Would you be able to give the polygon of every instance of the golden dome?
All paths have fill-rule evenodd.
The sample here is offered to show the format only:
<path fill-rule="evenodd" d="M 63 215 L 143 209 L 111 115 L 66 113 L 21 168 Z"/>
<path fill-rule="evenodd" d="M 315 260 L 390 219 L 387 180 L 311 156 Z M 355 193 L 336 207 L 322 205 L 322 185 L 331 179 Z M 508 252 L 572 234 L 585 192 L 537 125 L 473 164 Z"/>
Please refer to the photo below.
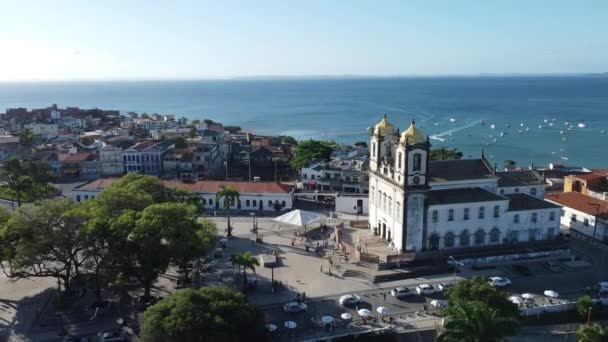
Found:
<path fill-rule="evenodd" d="M 426 138 L 424 134 L 420 130 L 415 127 L 415 122 L 416 121 L 412 120 L 410 127 L 405 131 L 401 134 L 400 143 L 405 144 L 421 144 L 426 142 Z"/>
<path fill-rule="evenodd" d="M 374 127 L 373 133 L 375 134 L 384 135 L 390 135 L 395 133 L 395 127 L 391 124 L 388 122 L 386 114 L 384 114 L 384 116 L 382 120 L 377 124 Z"/>

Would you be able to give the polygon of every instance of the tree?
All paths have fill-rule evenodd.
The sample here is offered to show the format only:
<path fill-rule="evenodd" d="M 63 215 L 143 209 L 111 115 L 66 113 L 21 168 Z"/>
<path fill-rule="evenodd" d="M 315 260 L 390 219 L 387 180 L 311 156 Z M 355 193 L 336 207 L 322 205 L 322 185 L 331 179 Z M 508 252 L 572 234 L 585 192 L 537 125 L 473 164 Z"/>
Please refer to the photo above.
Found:
<path fill-rule="evenodd" d="M 239 272 L 241 267 L 243 268 L 243 288 L 246 290 L 248 284 L 247 279 L 247 270 L 250 269 L 255 273 L 255 267 L 259 265 L 259 260 L 253 256 L 251 252 L 248 251 L 240 255 L 235 255 L 231 256 L 231 262 L 239 267 Z"/>
<path fill-rule="evenodd" d="M 19 139 L 20 143 L 25 144 L 32 144 L 33 142 L 33 134 L 31 130 L 29 129 L 24 129 L 19 135 Z"/>
<path fill-rule="evenodd" d="M 232 236 L 232 228 L 230 220 L 230 207 L 240 201 L 240 195 L 238 191 L 231 187 L 223 186 L 225 185 L 220 185 L 220 190 L 216 194 L 216 202 L 219 203 L 221 198 L 223 201 L 223 208 L 226 212 L 227 222 L 227 236 Z"/>
<path fill-rule="evenodd" d="M 334 142 L 310 140 L 300 142 L 296 147 L 294 154 L 294 159 L 290 162 L 291 167 L 295 170 L 300 170 L 304 167 L 308 165 L 313 159 L 318 159 L 329 160 L 334 149 L 337 144 Z"/>
<path fill-rule="evenodd" d="M 576 303 L 576 307 L 577 311 L 583 318 L 587 318 L 589 311 L 593 304 L 592 299 L 590 296 L 586 295 L 578 298 Z"/>
<path fill-rule="evenodd" d="M 185 148 L 187 145 L 186 140 L 182 137 L 177 137 L 175 141 L 175 148 Z"/>
<path fill-rule="evenodd" d="M 430 151 L 430 160 L 453 160 L 460 159 L 463 157 L 463 153 L 455 149 L 440 148 L 438 149 L 434 149 Z"/>
<path fill-rule="evenodd" d="M 91 137 L 84 136 L 80 138 L 80 143 L 85 146 L 89 145 L 93 143 L 93 139 L 89 138 Z"/>
<path fill-rule="evenodd" d="M 608 342 L 608 327 L 602 327 L 602 325 L 598 323 L 595 323 L 590 325 L 585 325 L 581 324 L 577 330 L 577 341 L 582 342 Z"/>
<path fill-rule="evenodd" d="M 146 113 L 144 113 L 140 115 L 140 118 L 143 119 L 148 119 L 150 118 L 148 114 Z"/>
<path fill-rule="evenodd" d="M 504 317 L 519 318 L 518 307 L 509 301 L 505 292 L 500 289 L 490 285 L 484 278 L 478 277 L 474 277 L 470 279 L 460 282 L 453 288 L 448 291 L 446 296 L 450 304 L 445 311 L 448 316 L 452 310 L 452 304 L 464 303 L 478 301 L 487 304 L 490 308 L 495 309 Z"/>
<path fill-rule="evenodd" d="M 367 148 L 368 146 L 367 142 L 363 141 L 359 141 L 354 143 L 354 146 L 360 147 Z"/>
<path fill-rule="evenodd" d="M 180 290 L 151 306 L 144 312 L 141 332 L 142 340 L 146 342 L 208 341 L 213 342 L 267 341 L 263 312 L 246 302 L 244 295 L 224 287 L 206 287 L 198 290 L 190 289 Z"/>
<path fill-rule="evenodd" d="M 197 119 L 193 120 L 191 122 L 192 125 L 196 125 L 201 123 L 201 120 Z"/>
<path fill-rule="evenodd" d="M 138 114 L 135 112 L 129 112 L 128 115 L 129 117 L 134 118 L 132 119 L 138 118 Z"/>
<path fill-rule="evenodd" d="M 445 331 L 437 337 L 439 342 L 494 342 L 503 341 L 505 336 L 511 335 L 515 330 L 519 324 L 518 319 L 503 315 L 501 311 L 486 304 L 480 301 L 461 302 L 454 304 L 450 303 L 451 310 L 444 325 Z"/>
<path fill-rule="evenodd" d="M 189 120 L 185 117 L 183 117 L 178 120 L 178 124 L 182 125 L 186 125 L 188 121 Z"/>
<path fill-rule="evenodd" d="M 8 267 L 2 269 L 10 278 L 51 277 L 57 278 L 59 284 L 63 283 L 65 290 L 69 292 L 72 278 L 79 273 L 79 268 L 83 261 L 82 257 L 83 245 L 80 233 L 83 222 L 78 217 L 68 214 L 75 205 L 69 198 L 61 200 L 47 200 L 24 206 L 12 215 L 2 233 L 2 243 L 5 249 L 3 254 L 8 262 Z"/>
<path fill-rule="evenodd" d="M 298 142 L 294 137 L 285 135 L 280 135 L 282 136 L 279 136 L 281 143 L 289 144 L 293 145 L 297 145 L 298 143 Z"/>
<path fill-rule="evenodd" d="M 50 169 L 48 164 L 39 162 L 22 162 L 18 159 L 14 157 L 5 162 L 0 177 L 6 184 L 2 186 L 11 197 L 12 202 L 16 201 L 19 208 L 24 198 L 44 199 L 49 197 L 52 187 L 48 184 L 53 178 L 50 174 Z"/>

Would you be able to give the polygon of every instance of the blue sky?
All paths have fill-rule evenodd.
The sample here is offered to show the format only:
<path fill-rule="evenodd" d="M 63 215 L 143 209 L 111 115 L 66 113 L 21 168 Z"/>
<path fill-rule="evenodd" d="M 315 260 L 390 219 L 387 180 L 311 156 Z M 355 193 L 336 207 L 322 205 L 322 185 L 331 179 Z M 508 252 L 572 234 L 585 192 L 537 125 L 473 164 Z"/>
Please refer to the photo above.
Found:
<path fill-rule="evenodd" d="M 266 75 L 452 75 L 490 73 L 571 73 L 608 71 L 608 1 L 465 1 L 355 1 L 328 0 L 288 1 L 136 1 L 0 0 L 3 15 L 0 21 L 0 80 L 115 79 L 186 79 Z"/>

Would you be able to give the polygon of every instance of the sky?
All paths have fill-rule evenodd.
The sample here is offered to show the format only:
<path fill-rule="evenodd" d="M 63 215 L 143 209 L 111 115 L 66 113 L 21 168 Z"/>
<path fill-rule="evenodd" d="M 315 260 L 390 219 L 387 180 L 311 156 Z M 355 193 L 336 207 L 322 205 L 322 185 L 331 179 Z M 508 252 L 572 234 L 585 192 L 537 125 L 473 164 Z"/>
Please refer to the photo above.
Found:
<path fill-rule="evenodd" d="M 39 80 L 97 80 L 192 79 L 264 76 L 362 75 L 379 76 L 420 75 L 461 75 L 529 73 L 538 74 L 608 72 L 608 1 L 566 1 L 556 0 L 512 1 L 460 0 L 433 1 L 381 0 L 232 1 L 180 0 L 167 1 L 109 0 L 100 1 L 38 0 L 19 1 L 0 0 L 0 81 Z"/>

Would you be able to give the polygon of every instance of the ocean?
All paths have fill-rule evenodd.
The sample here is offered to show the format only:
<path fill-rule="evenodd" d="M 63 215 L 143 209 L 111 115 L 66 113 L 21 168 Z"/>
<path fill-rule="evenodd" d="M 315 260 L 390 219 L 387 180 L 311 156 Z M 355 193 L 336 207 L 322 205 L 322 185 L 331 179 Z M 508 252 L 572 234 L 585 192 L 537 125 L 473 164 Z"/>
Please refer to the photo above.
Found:
<path fill-rule="evenodd" d="M 419 128 L 432 137 L 433 147 L 458 148 L 467 156 L 478 157 L 482 148 L 501 167 L 506 159 L 515 160 L 520 165 L 546 165 L 551 162 L 590 167 L 608 167 L 608 76 L 485 77 L 362 78 L 277 79 L 273 80 L 251 79 L 186 81 L 0 83 L 0 109 L 16 107 L 39 108 L 56 104 L 61 107 L 73 106 L 176 115 L 194 119 L 208 118 L 230 125 L 237 125 L 257 133 L 290 135 L 300 139 L 329 139 L 345 143 L 368 141 L 367 128 L 377 123 L 385 112 L 390 121 L 402 129 L 406 129 L 411 119 L 415 119 Z"/>

